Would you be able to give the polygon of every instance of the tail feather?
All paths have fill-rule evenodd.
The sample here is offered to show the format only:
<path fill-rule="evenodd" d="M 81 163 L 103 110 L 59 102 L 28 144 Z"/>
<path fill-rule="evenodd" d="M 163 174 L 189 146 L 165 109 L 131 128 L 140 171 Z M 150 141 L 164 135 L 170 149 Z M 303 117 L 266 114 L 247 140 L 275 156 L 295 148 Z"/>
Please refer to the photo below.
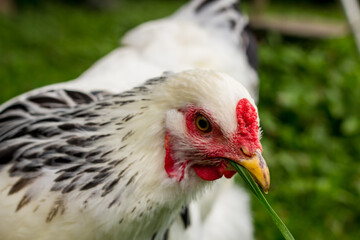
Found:
<path fill-rule="evenodd" d="M 240 13 L 237 0 L 193 0 L 183 7 L 176 12 L 174 16 L 178 18 L 189 18 L 197 22 L 205 27 L 216 28 L 225 28 L 232 31 L 242 31 L 248 22 L 248 17 Z"/>
<path fill-rule="evenodd" d="M 247 59 L 251 67 L 256 70 L 258 65 L 257 50 L 257 46 L 255 38 L 251 32 L 248 25 L 248 18 L 240 9 L 238 0 L 193 0 L 176 12 L 173 17 L 177 18 L 190 19 L 197 22 L 203 27 L 213 29 L 224 35 L 238 45 L 246 53 Z"/>

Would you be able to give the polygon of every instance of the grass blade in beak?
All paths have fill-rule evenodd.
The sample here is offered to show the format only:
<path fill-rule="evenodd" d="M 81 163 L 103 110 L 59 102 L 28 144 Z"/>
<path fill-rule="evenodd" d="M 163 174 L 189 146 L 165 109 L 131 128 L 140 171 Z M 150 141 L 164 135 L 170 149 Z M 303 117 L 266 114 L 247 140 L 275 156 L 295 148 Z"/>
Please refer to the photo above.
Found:
<path fill-rule="evenodd" d="M 229 160 L 229 162 L 233 167 L 236 170 L 246 183 L 250 189 L 260 201 L 264 206 L 269 213 L 275 223 L 286 240 L 294 240 L 294 238 L 286 226 L 282 221 L 280 218 L 272 208 L 266 199 L 262 191 L 250 175 L 246 169 L 245 169 L 240 165 L 234 162 Z"/>

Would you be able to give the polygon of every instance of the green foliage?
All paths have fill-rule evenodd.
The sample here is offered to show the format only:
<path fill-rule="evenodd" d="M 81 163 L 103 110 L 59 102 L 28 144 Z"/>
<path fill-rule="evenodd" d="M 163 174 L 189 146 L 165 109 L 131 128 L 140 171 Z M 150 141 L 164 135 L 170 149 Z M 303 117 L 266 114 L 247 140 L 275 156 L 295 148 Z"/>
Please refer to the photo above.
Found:
<path fill-rule="evenodd" d="M 281 233 L 285 239 L 286 240 L 294 240 L 294 238 L 291 233 L 281 219 L 273 209 L 266 199 L 263 192 L 252 177 L 251 176 L 251 175 L 247 170 L 237 163 L 233 162 L 234 161 L 229 160 L 229 162 L 232 166 L 238 173 L 246 184 L 249 189 L 264 207 L 266 209 Z"/>
<path fill-rule="evenodd" d="M 261 84 L 259 109 L 264 136 L 263 140 L 264 154 L 270 168 L 272 187 L 268 196 L 274 207 L 297 239 L 359 239 L 360 235 L 358 224 L 360 217 L 359 197 L 360 189 L 360 169 L 357 162 L 360 151 L 360 66 L 358 53 L 351 37 L 336 40 L 320 41 L 297 41 L 285 40 L 278 36 L 270 35 L 260 46 L 260 58 L 262 62 L 260 69 Z M 254 202 L 256 228 L 258 239 L 281 239 L 280 235 L 267 227 L 267 222 L 263 221 L 265 214 Z"/>
<path fill-rule="evenodd" d="M 47 1 L 39 0 L 37 4 L 30 4 L 21 7 L 17 15 L 7 18 L 0 14 L 0 82 L 1 86 L 0 103 L 23 92 L 45 85 L 75 78 L 93 64 L 98 59 L 118 46 L 119 39 L 125 32 L 143 22 L 163 17 L 179 8 L 185 1 L 168 1 L 164 0 L 150 1 L 143 0 L 133 1 L 121 0 L 117 7 L 109 11 L 96 11 L 77 5 L 66 5 L 58 1 Z"/>
<path fill-rule="evenodd" d="M 259 109 L 264 136 L 262 141 L 264 150 L 263 154 L 270 168 L 272 186 L 267 198 L 279 215 L 289 228 L 296 239 L 360 239 L 359 223 L 360 219 L 360 168 L 357 162 L 360 155 L 360 64 L 355 45 L 351 37 L 336 40 L 318 41 L 296 41 L 282 38 L 276 35 L 270 35 L 260 43 L 260 76 L 261 80 Z M 70 6 L 59 3 L 50 4 L 45 1 L 41 5 L 23 7 L 16 16 L 10 18 L 0 17 L 0 102 L 37 87 L 75 78 L 102 56 L 114 49 L 118 44 L 118 39 L 128 30 L 142 22 L 168 15 L 183 4 L 187 0 L 177 1 L 158 0 L 154 1 L 137 0 L 139 1 L 122 0 L 118 7 L 109 12 L 99 12 L 77 6 Z M 270 240 L 283 238 L 262 206 L 254 198 L 253 207 L 257 239 Z"/>

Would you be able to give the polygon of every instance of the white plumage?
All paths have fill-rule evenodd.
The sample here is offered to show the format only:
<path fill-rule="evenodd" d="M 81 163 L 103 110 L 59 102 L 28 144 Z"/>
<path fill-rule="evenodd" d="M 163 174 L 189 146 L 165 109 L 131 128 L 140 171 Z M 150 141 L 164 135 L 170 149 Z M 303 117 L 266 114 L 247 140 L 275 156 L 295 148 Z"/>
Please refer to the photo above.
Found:
<path fill-rule="evenodd" d="M 143 196 L 140 188 L 128 188 L 123 194 L 133 196 L 127 200 L 122 196 L 121 207 L 107 209 L 118 196 L 115 195 L 105 201 L 88 201 L 92 196 L 71 193 L 67 199 L 59 202 L 58 195 L 50 191 L 51 186 L 48 182 L 54 181 L 55 176 L 41 177 L 33 187 L 25 188 L 32 200 L 27 203 L 25 198 L 24 207 L 13 213 L 26 194 L 14 194 L 8 197 L 8 191 L 18 178 L 6 177 L 9 167 L 1 167 L 0 199 L 0 219 L 7 219 L 7 224 L 0 223 L 0 239 L 28 239 L 29 234 L 35 239 L 147 239 L 153 237 L 159 240 L 163 237 L 169 226 L 171 219 L 176 218 L 179 209 L 192 198 L 198 195 L 198 200 L 190 203 L 186 214 L 179 215 L 166 235 L 170 239 L 253 239 L 248 194 L 233 184 L 231 180 L 219 179 L 203 194 L 195 194 L 204 184 L 200 182 L 185 181 L 174 189 L 174 181 L 164 182 L 166 175 L 160 164 L 153 166 L 160 168 L 149 172 L 159 172 L 162 180 L 156 181 L 150 186 L 137 181 L 137 186 L 147 186 L 146 191 L 152 193 L 150 199 L 153 204 L 165 200 L 172 203 L 148 215 L 142 214 L 150 219 L 155 217 L 158 221 L 147 221 L 150 225 L 138 225 L 127 216 L 138 216 L 147 209 L 147 204 L 134 202 L 134 199 L 149 199 L 149 196 Z M 165 71 L 179 72 L 186 69 L 199 68 L 212 69 L 225 72 L 242 83 L 256 99 L 257 87 L 257 74 L 249 64 L 245 53 L 247 45 L 246 35 L 242 34 L 247 20 L 233 8 L 234 0 L 210 1 L 191 1 L 171 17 L 146 23 L 129 32 L 123 39 L 123 47 L 118 48 L 102 59 L 77 79 L 73 81 L 50 86 L 27 93 L 3 105 L 2 111 L 16 102 L 26 102 L 29 97 L 53 89 L 65 88 L 84 91 L 105 90 L 111 92 L 123 92 L 141 84 L 147 79 L 161 75 Z M 222 126 L 231 127 L 237 101 L 244 97 L 252 101 L 246 91 L 225 75 L 212 72 L 200 72 L 184 73 L 195 77 L 198 84 L 177 86 L 167 97 L 180 96 L 176 100 L 179 106 L 171 106 L 176 109 L 186 102 L 203 104 L 205 108 L 216 112 L 229 110 L 222 115 L 225 119 L 217 119 Z M 163 142 L 161 126 L 152 125 L 152 118 L 166 110 L 149 104 L 151 111 L 148 124 L 140 124 L 133 119 L 126 124 L 128 129 L 137 129 L 126 141 L 135 141 L 133 152 L 127 148 L 126 154 L 132 153 L 131 159 L 142 159 L 138 148 L 151 152 L 155 159 L 163 159 Z M 122 107 L 117 117 L 126 117 L 132 114 L 135 102 Z M 133 169 L 149 168 L 148 162 L 136 161 L 132 166 L 139 165 Z M 50 225 L 43 218 L 49 218 L 49 209 L 57 209 Z M 178 116 L 170 111 L 167 116 L 167 127 L 172 124 L 170 120 L 173 115 L 175 124 Z M 202 80 L 204 78 L 222 78 L 210 84 Z M 103 95 L 90 95 L 97 101 L 107 97 L 105 92 Z M 137 175 L 133 180 L 148 179 L 152 178 L 138 178 L 142 173 L 131 172 L 129 176 Z M 152 143 L 140 141 L 148 138 L 160 140 Z M 114 131 L 115 125 L 110 124 L 108 129 L 103 128 L 110 133 Z M 114 139 L 107 137 L 108 144 L 101 145 L 113 146 Z M 15 232 L 9 233 L 8 225 L 14 226 Z M 161 106 L 167 106 L 171 102 L 168 98 Z M 195 99 L 208 95 L 212 97 L 199 100 Z M 125 153 L 121 152 L 114 158 L 119 159 Z M 100 146 L 94 145 L 87 151 L 91 151 Z M 83 178 L 82 185 L 90 180 Z M 67 97 L 61 91 L 55 93 Z M 153 236 L 154 228 L 158 234 Z M 123 137 L 130 132 L 123 132 Z M 160 134 L 157 139 L 153 134 Z M 145 224 L 142 219 L 139 224 Z M 190 225 L 185 224 L 190 219 Z M 61 215 L 62 210 L 67 214 Z M 61 228 L 62 234 L 57 233 Z M 67 104 L 71 105 L 71 98 Z M 87 206 L 83 208 L 86 200 Z"/>

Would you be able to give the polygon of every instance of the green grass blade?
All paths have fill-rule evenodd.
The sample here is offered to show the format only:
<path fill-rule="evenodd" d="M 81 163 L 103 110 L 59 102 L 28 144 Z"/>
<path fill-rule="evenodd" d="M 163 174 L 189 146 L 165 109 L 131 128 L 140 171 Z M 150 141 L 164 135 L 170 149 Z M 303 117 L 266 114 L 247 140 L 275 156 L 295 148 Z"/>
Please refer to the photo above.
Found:
<path fill-rule="evenodd" d="M 284 237 L 287 240 L 294 240 L 294 238 L 286 226 L 267 201 L 263 193 L 263 192 L 255 182 L 246 169 L 236 163 L 232 161 L 229 161 L 230 163 L 243 179 L 250 189 L 260 201 L 268 212 Z"/>

